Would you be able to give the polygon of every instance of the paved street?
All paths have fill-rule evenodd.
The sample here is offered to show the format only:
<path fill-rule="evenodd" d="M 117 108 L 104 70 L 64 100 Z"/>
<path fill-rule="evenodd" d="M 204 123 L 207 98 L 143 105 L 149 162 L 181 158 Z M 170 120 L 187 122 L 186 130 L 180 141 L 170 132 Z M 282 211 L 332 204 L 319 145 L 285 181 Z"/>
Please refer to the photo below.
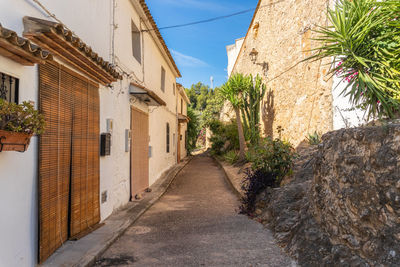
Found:
<path fill-rule="evenodd" d="M 164 196 L 139 219 L 134 225 L 127 229 L 124 235 L 107 250 L 101 260 L 97 262 L 97 266 L 224 266 L 292 266 L 292 260 L 281 251 L 275 244 L 271 233 L 260 224 L 247 218 L 246 216 L 237 214 L 238 202 L 237 198 L 226 181 L 223 172 L 213 160 L 209 157 L 201 155 L 194 158 L 178 175 Z"/>

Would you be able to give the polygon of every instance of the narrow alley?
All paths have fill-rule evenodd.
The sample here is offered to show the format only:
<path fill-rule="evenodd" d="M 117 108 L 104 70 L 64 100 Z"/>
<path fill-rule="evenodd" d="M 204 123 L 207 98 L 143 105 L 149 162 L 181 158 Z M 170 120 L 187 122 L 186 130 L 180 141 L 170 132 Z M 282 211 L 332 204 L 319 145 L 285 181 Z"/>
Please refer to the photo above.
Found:
<path fill-rule="evenodd" d="M 239 203 L 237 198 L 226 181 L 223 172 L 211 158 L 205 155 L 201 155 L 194 158 L 178 175 L 165 195 L 138 220 L 135 224 L 128 228 L 124 235 L 107 250 L 101 259 L 97 262 L 97 266 L 197 266 L 201 265 L 208 266 L 224 265 L 237 266 L 292 266 L 292 260 L 282 252 L 280 248 L 275 244 L 272 234 L 260 224 L 247 218 L 243 215 L 238 215 L 237 210 Z"/>

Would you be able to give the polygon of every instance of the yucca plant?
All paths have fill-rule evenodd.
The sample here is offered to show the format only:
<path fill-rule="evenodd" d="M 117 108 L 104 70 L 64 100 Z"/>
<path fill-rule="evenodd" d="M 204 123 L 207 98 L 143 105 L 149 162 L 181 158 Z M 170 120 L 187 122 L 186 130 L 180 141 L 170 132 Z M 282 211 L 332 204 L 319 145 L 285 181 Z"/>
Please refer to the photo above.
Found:
<path fill-rule="evenodd" d="M 330 72 L 348 83 L 342 94 L 349 96 L 351 102 L 356 106 L 366 109 L 369 115 L 375 117 L 387 117 L 392 118 L 399 115 L 400 107 L 400 7 L 399 1 L 389 0 L 339 0 L 334 9 L 328 9 L 328 16 L 331 26 L 319 27 L 316 31 L 318 35 L 316 39 L 321 45 L 315 49 L 316 53 L 306 60 L 319 60 L 323 58 L 333 58 L 333 66 Z"/>

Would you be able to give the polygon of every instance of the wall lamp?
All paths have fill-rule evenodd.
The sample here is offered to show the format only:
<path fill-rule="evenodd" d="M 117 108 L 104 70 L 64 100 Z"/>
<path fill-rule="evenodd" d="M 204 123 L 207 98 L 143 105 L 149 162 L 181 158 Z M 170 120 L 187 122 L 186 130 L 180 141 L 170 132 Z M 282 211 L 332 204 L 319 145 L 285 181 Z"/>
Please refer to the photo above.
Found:
<path fill-rule="evenodd" d="M 269 69 L 269 65 L 268 63 L 264 61 L 263 63 L 257 63 L 257 58 L 259 53 L 258 52 L 255 48 L 253 48 L 249 55 L 250 55 L 251 62 L 254 64 L 262 66 L 263 70 L 263 74 L 266 78 L 267 77 Z"/>

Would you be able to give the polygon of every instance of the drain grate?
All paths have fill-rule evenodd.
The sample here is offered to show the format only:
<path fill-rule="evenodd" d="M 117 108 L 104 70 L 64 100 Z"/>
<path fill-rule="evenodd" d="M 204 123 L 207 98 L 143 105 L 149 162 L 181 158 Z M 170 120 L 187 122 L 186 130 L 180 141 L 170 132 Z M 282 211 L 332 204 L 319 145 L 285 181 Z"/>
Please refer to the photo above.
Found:
<path fill-rule="evenodd" d="M 95 266 L 99 267 L 118 266 L 131 264 L 137 261 L 137 259 L 132 256 L 126 255 L 117 255 L 117 256 L 110 258 L 102 258 L 95 263 Z"/>

